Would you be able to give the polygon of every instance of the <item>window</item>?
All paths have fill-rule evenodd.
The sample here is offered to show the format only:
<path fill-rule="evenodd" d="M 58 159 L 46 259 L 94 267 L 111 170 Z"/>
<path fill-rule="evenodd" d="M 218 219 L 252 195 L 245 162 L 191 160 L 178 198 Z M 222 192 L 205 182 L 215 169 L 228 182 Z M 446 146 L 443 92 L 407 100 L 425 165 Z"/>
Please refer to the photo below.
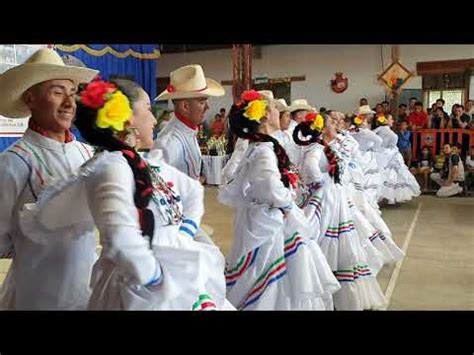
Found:
<path fill-rule="evenodd" d="M 432 105 L 436 102 L 436 100 L 442 98 L 445 102 L 444 109 L 449 115 L 451 112 L 451 107 L 455 104 L 464 104 L 465 100 L 465 89 L 451 89 L 449 90 L 426 90 L 424 93 L 424 105 L 426 109 L 430 109 Z"/>
<path fill-rule="evenodd" d="M 291 100 L 291 82 L 279 82 L 271 81 L 271 82 L 259 84 L 255 84 L 253 85 L 253 89 L 258 91 L 261 90 L 271 90 L 273 93 L 275 98 L 279 99 L 280 98 L 284 98 L 288 105 L 290 105 Z"/>
<path fill-rule="evenodd" d="M 0 74 L 13 67 L 20 64 L 23 64 L 34 52 L 42 47 L 45 47 L 45 45 L 26 45 L 8 44 L 0 45 Z"/>
<path fill-rule="evenodd" d="M 0 47 L 0 74 L 18 65 L 22 64 L 35 52 L 39 49 L 47 45 L 32 45 L 10 44 L 2 44 Z M 28 119 L 11 119 L 0 116 L 0 139 L 4 137 L 17 137 L 21 136 L 27 128 Z"/>

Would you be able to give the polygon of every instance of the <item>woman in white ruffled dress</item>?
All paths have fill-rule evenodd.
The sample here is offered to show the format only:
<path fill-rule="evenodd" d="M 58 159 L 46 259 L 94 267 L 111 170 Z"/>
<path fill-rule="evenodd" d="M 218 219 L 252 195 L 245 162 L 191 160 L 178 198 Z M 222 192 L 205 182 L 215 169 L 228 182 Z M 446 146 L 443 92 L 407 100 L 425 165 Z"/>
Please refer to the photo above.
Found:
<path fill-rule="evenodd" d="M 370 203 L 374 205 L 378 203 L 383 183 L 382 168 L 385 164 L 385 161 L 380 153 L 382 142 L 381 138 L 376 135 L 370 128 L 369 120 L 373 115 L 373 113 L 368 106 L 366 107 L 362 106 L 359 110 L 357 116 L 354 117 L 352 121 L 353 129 L 351 132 L 352 137 L 357 141 L 359 145 L 360 156 L 358 162 L 362 169 L 365 179 L 364 185 L 363 187 L 369 197 Z"/>
<path fill-rule="evenodd" d="M 387 162 L 383 170 L 383 188 L 380 197 L 387 200 L 388 204 L 394 204 L 408 201 L 420 195 L 421 194 L 420 187 L 416 179 L 405 164 L 402 156 L 397 146 L 398 138 L 397 134 L 390 128 L 393 126 L 393 119 L 390 114 L 386 117 L 382 116 L 377 118 L 376 123 L 377 127 L 374 131 L 382 140 L 382 152 L 386 158 Z"/>
<path fill-rule="evenodd" d="M 332 270 L 341 285 L 341 289 L 334 294 L 334 305 L 336 310 L 354 310 L 377 309 L 382 307 L 387 303 L 377 281 L 375 273 L 371 267 L 367 250 L 374 250 L 367 245 L 369 241 L 360 237 L 356 230 L 354 223 L 354 217 L 350 209 L 347 188 L 340 182 L 344 172 L 344 160 L 338 155 L 335 125 L 329 117 L 324 118 L 320 115 L 310 114 L 303 123 L 299 124 L 295 129 L 293 137 L 297 144 L 304 146 L 300 172 L 309 194 L 304 210 L 314 234 L 318 236 L 318 242 L 329 263 Z"/>
<path fill-rule="evenodd" d="M 21 219 L 22 228 L 28 236 L 44 243 L 54 243 L 50 235 L 62 235 L 57 230 L 64 230 L 63 238 L 74 238 L 78 231 L 98 228 L 102 250 L 91 276 L 92 295 L 89 302 L 89 310 L 201 310 L 234 309 L 225 298 L 224 258 L 217 247 L 199 239 L 196 235 L 203 213 L 203 189 L 201 185 L 176 169 L 164 163 L 157 152 L 144 159 L 135 149 L 151 148 L 155 120 L 150 110 L 150 98 L 136 83 L 118 79 L 116 83 L 94 82 L 83 88 L 79 94 L 75 124 L 84 138 L 101 151 L 82 167 L 79 172 L 46 188 L 36 204 L 26 206 Z"/>
<path fill-rule="evenodd" d="M 370 204 L 363 188 L 363 173 L 357 160 L 358 153 L 358 143 L 344 128 L 344 117 L 337 117 L 333 120 L 339 128 L 335 144 L 332 146 L 337 150 L 340 157 L 345 160 L 344 164 L 345 168 L 341 181 L 347 188 L 351 209 L 354 215 L 354 220 L 356 228 L 359 234 L 370 241 L 378 251 L 378 255 L 382 260 L 384 265 L 393 263 L 404 258 L 404 252 L 394 243 L 390 230 L 384 221 L 381 216 L 380 210 L 375 208 Z M 376 267 L 377 263 L 374 263 L 374 272 L 377 272 Z"/>
<path fill-rule="evenodd" d="M 309 238 L 308 222 L 303 213 L 295 204 L 292 186 L 296 186 L 297 175 L 293 171 L 285 151 L 274 137 L 270 136 L 279 128 L 279 114 L 272 97 L 262 95 L 254 91 L 243 93 L 241 102 L 233 106 L 229 115 L 231 129 L 237 136 L 249 140 L 249 146 L 231 181 L 219 190 L 219 202 L 235 208 L 234 242 L 226 261 L 227 298 L 238 310 L 333 310 L 332 296 L 340 287 L 316 241 Z"/>

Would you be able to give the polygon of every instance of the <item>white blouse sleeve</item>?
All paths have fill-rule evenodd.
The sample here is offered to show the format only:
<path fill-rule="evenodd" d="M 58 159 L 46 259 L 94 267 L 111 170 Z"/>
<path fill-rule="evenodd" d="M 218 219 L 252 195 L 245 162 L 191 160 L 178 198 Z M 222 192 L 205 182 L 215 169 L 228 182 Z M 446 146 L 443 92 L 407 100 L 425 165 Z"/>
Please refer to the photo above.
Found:
<path fill-rule="evenodd" d="M 115 156 L 111 158 L 93 178 L 87 181 L 87 188 L 88 202 L 96 225 L 100 233 L 100 237 L 103 250 L 103 256 L 115 263 L 121 273 L 133 282 L 141 285 L 156 284 L 161 280 L 161 270 L 150 248 L 149 243 L 142 235 L 138 220 L 138 215 L 134 200 L 134 182 L 133 173 L 124 158 Z"/>
<path fill-rule="evenodd" d="M 30 173 L 27 165 L 14 156 L 13 154 L 6 152 L 0 155 L 0 168 L 1 166 L 0 180 L 0 258 L 11 258 L 13 251 L 13 243 L 10 235 L 12 231 L 12 226 L 14 210 L 15 210 L 18 198 L 22 191 L 26 187 Z"/>
<path fill-rule="evenodd" d="M 287 210 L 291 209 L 293 205 L 293 199 L 290 190 L 284 186 L 281 180 L 281 175 L 278 169 L 276 156 L 270 143 L 264 143 L 266 146 L 257 147 L 256 153 L 251 163 L 252 169 L 249 169 L 249 187 L 247 191 L 247 197 L 256 202 L 268 205 L 271 207 Z"/>
<path fill-rule="evenodd" d="M 233 177 L 248 148 L 249 144 L 247 139 L 238 138 L 233 152 L 230 159 L 225 166 L 222 171 L 222 175 L 225 182 L 230 181 Z"/>
<path fill-rule="evenodd" d="M 382 147 L 383 142 L 382 138 L 373 132 L 372 131 L 368 131 L 371 133 L 370 136 L 369 136 L 373 143 L 372 148 L 373 151 L 379 151 Z"/>
<path fill-rule="evenodd" d="M 306 185 L 314 184 L 318 184 L 322 183 L 322 172 L 320 168 L 320 164 L 323 152 L 323 150 L 315 147 L 311 147 L 305 152 L 303 156 L 303 160 L 301 166 L 301 173 L 303 181 Z"/>
<path fill-rule="evenodd" d="M 398 140 L 398 136 L 395 132 L 390 129 L 390 136 L 388 140 L 388 147 L 395 148 L 397 147 Z"/>

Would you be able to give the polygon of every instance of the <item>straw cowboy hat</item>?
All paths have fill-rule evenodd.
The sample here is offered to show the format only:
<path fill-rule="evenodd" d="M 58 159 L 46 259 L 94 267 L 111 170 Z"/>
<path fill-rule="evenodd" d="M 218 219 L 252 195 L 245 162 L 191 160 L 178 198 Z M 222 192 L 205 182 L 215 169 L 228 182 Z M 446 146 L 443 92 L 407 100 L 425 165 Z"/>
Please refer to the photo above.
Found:
<path fill-rule="evenodd" d="M 279 112 L 281 112 L 285 110 L 285 106 L 279 101 L 281 100 L 276 100 L 272 91 L 268 90 L 262 90 L 257 92 L 263 96 L 263 97 L 269 101 L 274 103 L 276 108 Z"/>
<path fill-rule="evenodd" d="M 51 49 L 47 48 L 42 48 L 36 52 L 23 64 L 13 68 L 0 75 L 0 86 L 2 93 L 0 96 L 0 114 L 7 117 L 14 118 L 23 118 L 32 114 L 26 105 L 23 101 L 22 96 L 28 89 L 37 84 L 51 80 L 71 80 L 76 84 L 89 82 L 98 74 L 98 70 L 65 65 L 58 53 Z"/>
<path fill-rule="evenodd" d="M 282 112 L 289 111 L 289 106 L 287 104 L 285 99 L 278 99 L 277 101 L 280 105 L 279 111 Z"/>
<path fill-rule="evenodd" d="M 300 110 L 315 111 L 313 107 L 308 104 L 307 100 L 303 99 L 292 100 L 290 107 L 289 105 L 289 111 L 292 112 Z"/>
<path fill-rule="evenodd" d="M 205 77 L 202 67 L 199 65 L 188 65 L 175 70 L 170 75 L 170 83 L 168 86 L 155 100 L 159 101 L 163 100 L 176 99 L 194 98 L 216 96 L 222 96 L 226 93 L 224 89 L 217 81 Z"/>
<path fill-rule="evenodd" d="M 377 113 L 371 109 L 369 105 L 365 105 L 358 108 L 357 115 L 373 114 Z"/>

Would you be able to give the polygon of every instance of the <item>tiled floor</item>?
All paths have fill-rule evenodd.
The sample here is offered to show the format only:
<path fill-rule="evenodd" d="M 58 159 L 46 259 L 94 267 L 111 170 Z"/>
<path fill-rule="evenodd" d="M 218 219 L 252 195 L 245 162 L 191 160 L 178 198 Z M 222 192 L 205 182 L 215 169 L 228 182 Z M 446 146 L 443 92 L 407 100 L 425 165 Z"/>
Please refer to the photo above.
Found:
<path fill-rule="evenodd" d="M 403 244 L 419 203 L 421 203 L 419 217 L 395 286 L 389 309 L 398 310 L 474 310 L 474 198 L 452 198 L 440 200 L 433 196 L 422 196 L 416 200 L 402 205 L 383 208 L 384 219 L 392 231 L 395 242 L 401 247 Z M 233 210 L 217 202 L 217 187 L 206 187 L 205 205 L 207 210 L 202 221 L 213 230 L 212 238 L 226 255 L 230 250 L 233 237 Z M 393 274 L 394 266 L 383 268 L 378 277 L 382 290 L 386 289 Z M 0 260 L 0 282 L 2 282 L 8 269 L 10 261 Z"/>

